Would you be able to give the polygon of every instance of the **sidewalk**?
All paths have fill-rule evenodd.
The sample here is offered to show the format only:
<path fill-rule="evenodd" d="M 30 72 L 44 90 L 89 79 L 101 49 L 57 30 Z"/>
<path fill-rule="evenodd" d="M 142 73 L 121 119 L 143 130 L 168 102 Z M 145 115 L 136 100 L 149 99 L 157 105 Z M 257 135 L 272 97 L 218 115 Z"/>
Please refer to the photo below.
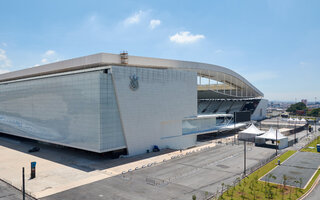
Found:
<path fill-rule="evenodd" d="M 141 168 L 148 167 L 173 159 L 215 147 L 217 144 L 211 141 L 207 142 L 207 144 L 181 151 L 176 151 L 139 160 L 131 162 L 127 161 L 133 158 L 125 158 L 117 159 L 117 162 L 127 163 L 111 167 L 105 167 L 109 161 L 98 159 L 93 161 L 84 159 L 80 157 L 69 158 L 68 156 L 61 153 L 46 149 L 41 149 L 41 153 L 47 153 L 49 157 L 51 156 L 50 160 L 41 157 L 20 151 L 14 148 L 6 147 L 14 144 L 10 144 L 2 145 L 8 141 L 0 141 L 0 162 L 3 163 L 0 167 L 0 178 L 18 188 L 21 188 L 21 170 L 24 166 L 26 170 L 26 192 L 36 198 L 40 198 L 93 182 L 97 181 Z M 30 168 L 30 162 L 34 161 L 37 162 L 36 173 L 36 178 L 31 180 L 28 179 Z M 233 136 L 225 138 L 217 140 L 224 143 L 233 141 Z M 68 165 L 63 164 L 54 161 L 61 159 L 70 159 Z M 80 163 L 83 169 L 74 167 L 72 162 L 76 163 L 75 165 Z M 24 146 L 25 144 L 22 143 L 18 145 Z"/>

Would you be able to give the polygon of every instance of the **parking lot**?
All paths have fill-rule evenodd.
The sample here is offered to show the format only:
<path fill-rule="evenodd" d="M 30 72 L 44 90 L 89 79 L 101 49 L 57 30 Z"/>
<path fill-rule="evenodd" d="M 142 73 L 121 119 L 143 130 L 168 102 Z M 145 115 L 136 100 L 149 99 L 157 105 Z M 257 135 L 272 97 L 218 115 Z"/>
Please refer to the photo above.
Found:
<path fill-rule="evenodd" d="M 269 179 L 269 183 L 270 182 L 278 184 L 283 184 L 283 176 L 286 175 L 287 179 L 287 183 L 285 183 L 289 186 L 300 187 L 300 182 L 299 184 L 300 178 L 302 182 L 301 184 L 301 188 L 305 188 L 314 175 L 318 169 L 320 165 L 320 154 L 307 152 L 298 152 L 293 155 L 287 160 L 279 166 L 278 166 L 273 170 L 264 176 L 261 180 L 266 181 L 268 180 L 268 176 L 269 174 L 273 174 L 276 178 L 277 179 Z"/>

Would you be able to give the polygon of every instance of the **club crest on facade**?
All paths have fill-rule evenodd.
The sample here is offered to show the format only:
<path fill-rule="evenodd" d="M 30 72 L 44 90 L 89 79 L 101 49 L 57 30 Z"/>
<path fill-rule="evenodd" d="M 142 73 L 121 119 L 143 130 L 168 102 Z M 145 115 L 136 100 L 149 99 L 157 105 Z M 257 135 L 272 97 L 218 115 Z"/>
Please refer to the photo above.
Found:
<path fill-rule="evenodd" d="M 130 76 L 129 75 L 130 80 L 130 84 L 129 85 L 131 90 L 136 91 L 139 87 L 139 83 L 138 81 L 139 77 L 134 74 Z"/>

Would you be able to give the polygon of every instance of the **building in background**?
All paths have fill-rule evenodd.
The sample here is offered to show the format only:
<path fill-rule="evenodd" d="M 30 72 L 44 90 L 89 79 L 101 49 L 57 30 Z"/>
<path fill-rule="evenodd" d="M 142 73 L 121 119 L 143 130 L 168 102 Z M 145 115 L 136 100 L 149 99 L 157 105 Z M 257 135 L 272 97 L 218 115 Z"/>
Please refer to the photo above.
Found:
<path fill-rule="evenodd" d="M 302 99 L 301 102 L 305 104 L 307 107 L 307 99 Z"/>
<path fill-rule="evenodd" d="M 0 132 L 23 137 L 100 153 L 113 151 L 124 150 L 130 155 L 140 154 L 152 149 L 154 145 L 163 148 L 183 149 L 195 145 L 198 135 L 223 130 L 227 127 L 234 127 L 232 118 L 234 112 L 243 111 L 250 111 L 252 120 L 260 120 L 266 117 L 267 100 L 263 99 L 263 93 L 256 88 L 240 75 L 229 69 L 214 65 L 194 62 L 130 56 L 126 52 L 119 55 L 113 54 L 102 53 L 58 62 L 0 75 Z"/>

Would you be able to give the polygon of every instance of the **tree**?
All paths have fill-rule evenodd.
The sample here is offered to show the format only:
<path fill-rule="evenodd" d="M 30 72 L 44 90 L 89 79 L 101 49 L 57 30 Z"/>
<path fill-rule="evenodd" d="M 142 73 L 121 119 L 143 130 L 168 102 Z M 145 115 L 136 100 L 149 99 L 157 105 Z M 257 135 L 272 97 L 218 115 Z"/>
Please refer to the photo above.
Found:
<path fill-rule="evenodd" d="M 253 184 L 252 188 L 253 186 L 253 194 L 252 192 L 253 196 L 253 199 L 255 200 L 256 199 L 256 195 L 258 188 L 257 189 L 258 183 L 258 179 L 260 178 L 256 175 L 255 175 L 252 182 Z"/>
<path fill-rule="evenodd" d="M 241 181 L 239 180 L 241 180 L 238 176 L 234 182 L 234 188 L 235 186 L 239 181 L 239 186 L 241 186 Z"/>
<path fill-rule="evenodd" d="M 233 200 L 234 193 L 235 187 L 232 187 L 230 193 L 231 191 L 230 197 L 231 195 L 231 200 Z"/>
<path fill-rule="evenodd" d="M 221 192 L 221 197 L 223 195 L 224 185 L 226 184 L 222 183 L 221 184 L 222 187 Z"/>
<path fill-rule="evenodd" d="M 289 105 L 291 106 L 287 109 L 287 113 L 288 112 L 295 114 L 296 114 L 297 110 L 302 110 L 306 111 L 307 109 L 306 105 L 304 103 L 300 102 L 295 104 Z"/>
<path fill-rule="evenodd" d="M 309 116 L 318 117 L 320 117 L 320 108 L 315 108 L 317 109 L 312 109 L 312 110 L 307 112 Z"/>
<path fill-rule="evenodd" d="M 288 179 L 286 175 L 284 173 L 283 178 L 283 182 L 282 195 L 282 200 L 284 198 L 285 188 L 287 183 L 287 179 Z"/>
<path fill-rule="evenodd" d="M 272 190 L 273 187 L 271 186 L 269 182 L 271 177 L 273 179 L 275 180 L 277 177 L 271 173 L 269 175 L 268 173 L 267 179 L 268 179 L 267 194 L 267 198 L 272 199 L 273 199 L 274 194 Z"/>
<path fill-rule="evenodd" d="M 297 197 L 298 195 L 298 188 L 295 188 L 295 193 Z M 299 184 L 299 181 L 297 180 L 295 180 L 294 183 Z"/>
<path fill-rule="evenodd" d="M 227 192 L 227 196 L 230 196 L 229 192 L 230 194 L 230 191 L 231 186 L 230 185 L 226 185 Z"/>
<path fill-rule="evenodd" d="M 299 179 L 299 189 L 300 193 L 302 189 L 302 184 L 303 182 L 301 176 Z"/>
<path fill-rule="evenodd" d="M 245 188 L 244 184 L 242 184 L 241 189 L 241 198 L 244 200 L 245 198 L 245 191 L 244 193 Z"/>
<path fill-rule="evenodd" d="M 192 200 L 196 200 L 196 195 L 192 195 Z"/>

